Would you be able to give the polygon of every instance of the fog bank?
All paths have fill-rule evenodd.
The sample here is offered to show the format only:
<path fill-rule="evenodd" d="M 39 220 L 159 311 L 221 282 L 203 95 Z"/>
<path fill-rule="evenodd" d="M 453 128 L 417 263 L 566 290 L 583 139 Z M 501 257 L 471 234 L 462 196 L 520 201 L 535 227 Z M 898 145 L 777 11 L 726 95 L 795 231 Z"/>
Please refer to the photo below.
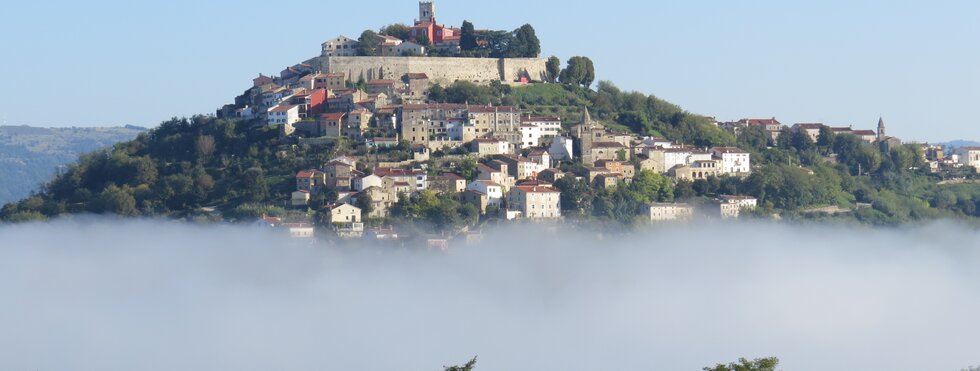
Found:
<path fill-rule="evenodd" d="M 449 254 L 371 248 L 338 250 L 299 245 L 263 230 L 240 227 L 202 227 L 168 222 L 85 220 L 0 227 L 0 370 L 434 370 L 479 355 L 477 370 L 690 370 L 743 357 L 779 356 L 783 370 L 956 370 L 980 363 L 980 232 L 947 224 L 896 230 L 756 224 L 721 224 L 650 229 L 647 233 L 599 238 L 583 232 L 514 227 L 490 232 L 479 246 L 456 246 Z"/>

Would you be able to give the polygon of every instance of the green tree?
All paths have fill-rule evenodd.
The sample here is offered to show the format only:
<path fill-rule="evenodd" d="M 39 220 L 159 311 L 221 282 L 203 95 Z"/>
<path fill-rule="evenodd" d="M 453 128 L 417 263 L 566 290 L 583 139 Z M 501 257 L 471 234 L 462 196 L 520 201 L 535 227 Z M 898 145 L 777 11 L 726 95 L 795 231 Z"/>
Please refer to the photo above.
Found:
<path fill-rule="evenodd" d="M 592 188 L 585 182 L 569 176 L 570 177 L 564 177 L 556 181 L 554 185 L 561 192 L 560 203 L 563 212 L 570 212 L 574 214 L 585 215 L 591 213 L 590 207 L 592 203 L 593 197 Z"/>
<path fill-rule="evenodd" d="M 593 63 L 588 57 L 576 56 L 570 58 L 567 62 L 566 68 L 562 70 L 559 76 L 559 81 L 564 84 L 569 85 L 580 85 L 586 87 L 590 87 L 595 78 L 595 75 Z"/>
<path fill-rule="evenodd" d="M 471 22 L 464 20 L 461 27 L 460 43 L 460 47 L 462 51 L 471 51 L 477 49 L 477 40 L 475 31 L 474 26 Z"/>
<path fill-rule="evenodd" d="M 552 83 L 556 82 L 560 74 L 561 70 L 561 62 L 559 58 L 555 56 L 551 56 L 546 63 L 546 69 L 547 73 L 548 81 Z"/>
<path fill-rule="evenodd" d="M 468 157 L 458 163 L 456 167 L 457 173 L 468 181 L 474 181 L 479 174 L 477 161 L 472 158 Z"/>
<path fill-rule="evenodd" d="M 748 149 L 765 150 L 768 146 L 770 137 L 768 133 L 762 125 L 751 125 L 741 129 L 738 134 L 737 141 L 738 146 L 744 149 Z"/>
<path fill-rule="evenodd" d="M 378 48 L 380 47 L 382 40 L 380 36 L 375 32 L 371 30 L 364 30 L 358 39 L 359 43 L 357 47 L 357 54 L 361 56 L 373 56 L 377 55 Z"/>
<path fill-rule="evenodd" d="M 832 147 L 835 140 L 835 134 L 832 129 L 828 126 L 824 125 L 820 129 L 816 145 L 822 148 L 828 148 Z"/>
<path fill-rule="evenodd" d="M 798 130 L 794 130 L 792 136 L 792 146 L 799 151 L 808 151 L 813 149 L 815 145 L 814 141 L 812 139 L 806 131 L 802 129 Z"/>
<path fill-rule="evenodd" d="M 269 188 L 265 177 L 265 173 L 262 168 L 253 167 L 245 171 L 244 176 L 244 181 L 245 193 L 250 201 L 257 202 L 261 202 L 267 199 L 269 194 Z"/>
<path fill-rule="evenodd" d="M 778 148 L 783 149 L 789 149 L 794 148 L 794 131 L 790 128 L 784 125 L 780 130 L 777 139 L 777 144 Z"/>
<path fill-rule="evenodd" d="M 774 357 L 751 360 L 751 361 L 741 357 L 737 362 L 727 364 L 718 364 L 712 367 L 704 367 L 703 371 L 775 371 L 779 364 L 778 358 Z"/>
<path fill-rule="evenodd" d="M 474 357 L 464 365 L 448 366 L 444 366 L 444 371 L 471 371 L 475 369 L 475 365 L 478 357 Z"/>
<path fill-rule="evenodd" d="M 136 205 L 136 201 L 128 187 L 121 188 L 114 185 L 110 185 L 103 190 L 99 195 L 98 200 L 98 211 L 104 213 L 109 213 L 124 216 L 132 216 L 137 215 Z"/>
<path fill-rule="evenodd" d="M 540 54 L 541 49 L 540 42 L 536 35 L 534 28 L 529 24 L 525 24 L 513 32 L 514 35 L 513 40 L 509 46 L 507 56 L 512 57 L 537 58 Z"/>
<path fill-rule="evenodd" d="M 421 35 L 416 39 L 416 43 L 422 46 L 427 48 L 431 46 L 431 42 L 430 38 L 426 35 Z"/>
<path fill-rule="evenodd" d="M 406 25 L 397 23 L 385 26 L 381 28 L 379 34 L 382 35 L 391 36 L 397 38 L 401 40 L 409 40 L 411 37 L 411 28 Z"/>

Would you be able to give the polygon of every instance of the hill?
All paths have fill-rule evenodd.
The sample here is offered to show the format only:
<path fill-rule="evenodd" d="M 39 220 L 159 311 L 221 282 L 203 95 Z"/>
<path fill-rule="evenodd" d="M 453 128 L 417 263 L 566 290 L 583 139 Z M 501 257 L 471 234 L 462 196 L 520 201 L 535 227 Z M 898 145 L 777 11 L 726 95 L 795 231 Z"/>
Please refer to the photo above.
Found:
<path fill-rule="evenodd" d="M 922 162 L 921 148 L 911 144 L 888 148 L 863 143 L 854 135 L 830 135 L 814 143 L 805 135 L 786 131 L 778 142 L 767 142 L 761 127 L 745 129 L 737 138 L 711 124 L 704 116 L 694 115 L 656 97 L 618 90 L 613 84 L 603 81 L 595 91 L 579 86 L 542 84 L 525 87 L 475 86 L 463 83 L 448 87 L 438 100 L 447 101 L 484 99 L 518 106 L 530 113 L 569 115 L 568 126 L 582 120 L 572 114 L 579 107 L 587 107 L 612 126 L 637 135 L 662 134 L 668 138 L 705 147 L 736 144 L 753 155 L 753 173 L 747 177 L 711 177 L 694 181 L 674 180 L 646 171 L 637 174 L 632 183 L 609 188 L 597 188 L 569 177 L 554 184 L 562 193 L 562 211 L 567 220 L 631 225 L 638 221 L 639 210 L 649 201 L 703 200 L 722 194 L 750 195 L 759 198 L 759 217 L 778 213 L 784 218 L 848 220 L 876 224 L 891 224 L 930 219 L 976 217 L 980 211 L 980 186 L 971 182 L 942 185 L 939 180 L 977 176 L 970 168 L 959 173 L 928 173 Z M 48 184 L 39 195 L 5 206 L 0 215 L 6 221 L 35 220 L 67 213 L 102 213 L 216 220 L 252 220 L 259 215 L 289 215 L 285 204 L 296 187 L 295 175 L 298 170 L 319 168 L 337 156 L 353 156 L 359 159 L 357 170 L 369 175 L 382 161 L 411 159 L 411 147 L 404 143 L 392 148 L 371 150 L 363 144 L 340 137 L 305 145 L 293 137 L 280 136 L 278 129 L 260 120 L 238 120 L 199 116 L 188 119 L 173 119 L 131 141 L 119 143 L 106 150 L 87 154 Z M 427 191 L 413 196 L 404 195 L 392 208 L 390 218 L 381 222 L 395 224 L 434 223 L 439 228 L 457 228 L 497 217 L 489 214 L 478 219 L 453 196 L 439 195 Z M 476 162 L 436 150 L 430 159 L 415 163 L 433 176 L 449 170 L 473 179 Z M 326 208 L 339 194 L 328 192 L 315 198 L 308 209 L 293 211 L 294 216 L 309 217 L 329 225 L 330 211 Z M 579 162 L 562 163 L 561 170 L 572 173 L 584 170 Z M 814 212 L 827 208 L 846 212 Z"/>
<path fill-rule="evenodd" d="M 122 127 L 76 128 L 45 128 L 25 126 L 0 126 L 0 175 L 0 204 L 11 202 L 27 197 L 32 192 L 38 191 L 41 184 L 52 179 L 59 168 L 77 161 L 80 154 L 107 147 L 119 142 L 131 140 L 147 129 L 132 126 Z"/>

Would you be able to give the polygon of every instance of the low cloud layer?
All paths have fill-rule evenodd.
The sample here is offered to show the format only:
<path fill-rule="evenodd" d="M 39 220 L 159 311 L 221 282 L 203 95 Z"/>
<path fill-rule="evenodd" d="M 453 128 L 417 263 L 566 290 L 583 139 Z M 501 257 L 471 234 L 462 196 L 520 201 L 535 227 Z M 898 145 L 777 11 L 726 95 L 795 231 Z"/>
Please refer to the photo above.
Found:
<path fill-rule="evenodd" d="M 459 246 L 447 254 L 370 248 L 327 249 L 295 244 L 263 230 L 232 227 L 199 227 L 166 222 L 89 220 L 0 227 L 0 370 L 434 370 L 479 355 L 478 370 L 691 370 L 740 357 L 780 356 L 783 370 L 956 370 L 980 363 L 980 231 L 943 224 L 899 230 L 748 224 L 724 224 L 653 229 L 626 237 L 596 237 L 590 233 L 530 228 L 502 229 L 488 234 L 481 246 Z"/>

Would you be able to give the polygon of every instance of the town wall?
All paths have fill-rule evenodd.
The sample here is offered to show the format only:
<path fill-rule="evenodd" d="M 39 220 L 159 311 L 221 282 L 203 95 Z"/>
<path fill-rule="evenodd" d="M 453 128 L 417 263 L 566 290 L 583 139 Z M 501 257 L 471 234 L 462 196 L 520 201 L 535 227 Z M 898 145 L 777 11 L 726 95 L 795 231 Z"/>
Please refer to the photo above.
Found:
<path fill-rule="evenodd" d="M 531 58 L 510 58 L 506 59 L 486 58 L 417 57 L 351 57 L 333 56 L 331 57 L 318 57 L 311 61 L 315 69 L 331 73 L 345 73 L 351 81 L 358 81 L 362 76 L 366 81 L 380 79 L 398 80 L 408 73 L 426 73 L 432 82 L 445 85 L 460 80 L 473 82 L 479 84 L 488 84 L 495 79 L 504 83 L 512 83 L 518 80 L 523 72 L 527 72 L 532 81 L 543 81 L 546 76 L 546 60 Z"/>

